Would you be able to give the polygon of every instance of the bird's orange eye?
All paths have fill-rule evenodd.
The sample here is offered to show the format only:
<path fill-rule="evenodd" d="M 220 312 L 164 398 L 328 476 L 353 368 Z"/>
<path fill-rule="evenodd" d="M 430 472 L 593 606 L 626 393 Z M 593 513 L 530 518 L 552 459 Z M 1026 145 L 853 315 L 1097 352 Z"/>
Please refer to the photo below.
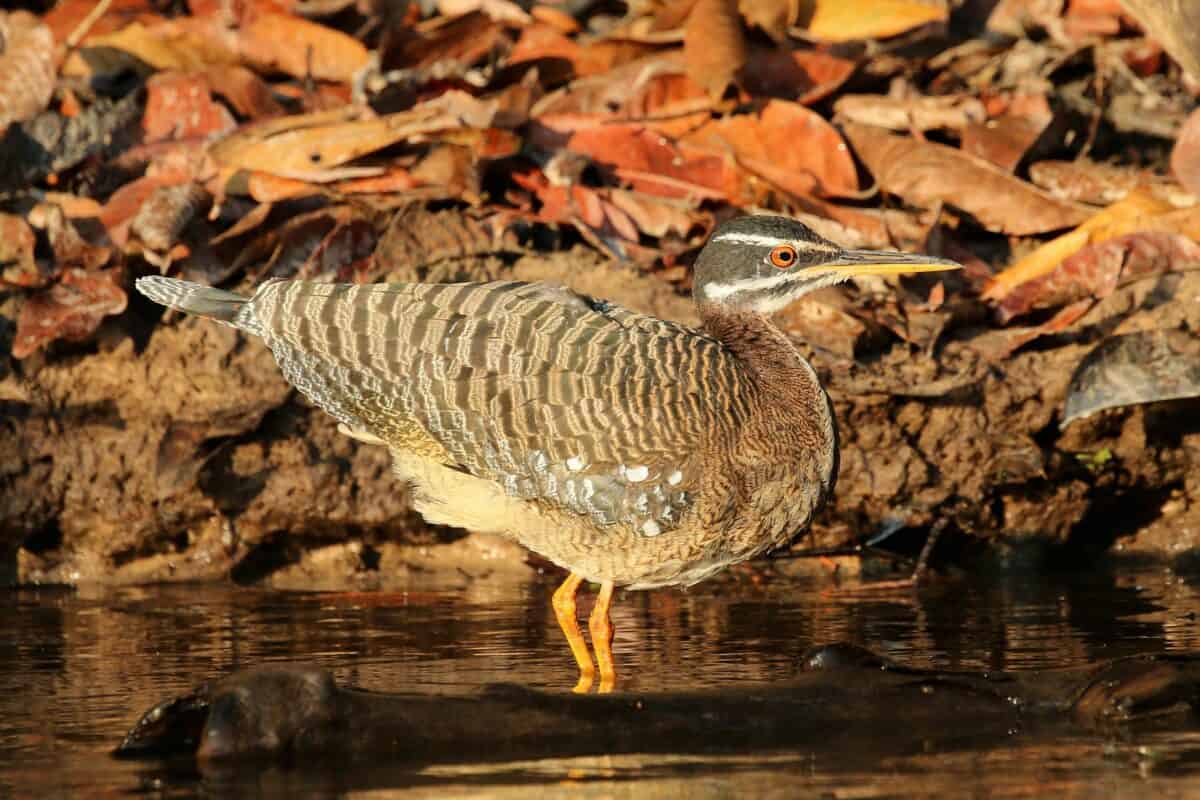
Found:
<path fill-rule="evenodd" d="M 790 245 L 781 245 L 774 248 L 769 255 L 769 259 L 773 266 L 782 269 L 786 269 L 791 267 L 796 263 L 798 256 L 796 249 Z"/>

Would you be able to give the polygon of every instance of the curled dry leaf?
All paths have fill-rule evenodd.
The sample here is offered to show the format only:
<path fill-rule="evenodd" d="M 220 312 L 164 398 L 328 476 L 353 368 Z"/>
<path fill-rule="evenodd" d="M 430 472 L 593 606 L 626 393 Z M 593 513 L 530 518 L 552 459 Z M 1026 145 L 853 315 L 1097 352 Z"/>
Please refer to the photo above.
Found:
<path fill-rule="evenodd" d="M 1073 254 L 1087 245 L 1148 228 L 1150 220 L 1171 211 L 1173 207 L 1146 192 L 1138 191 L 1094 215 L 1074 230 L 1046 243 L 995 276 L 984 293 L 984 299 L 999 301 L 1004 299 L 1015 287 L 1048 274 Z"/>
<path fill-rule="evenodd" d="M 127 293 L 119 286 L 120 270 L 92 271 L 73 268 L 65 270 L 57 283 L 26 298 L 19 313 L 13 345 L 13 356 L 18 359 L 26 358 L 40 348 L 58 339 L 83 340 L 92 334 L 106 316 L 122 313 L 127 305 Z"/>
<path fill-rule="evenodd" d="M 142 122 L 146 143 L 170 139 L 207 138 L 221 135 L 235 129 L 236 123 L 229 111 L 212 97 L 206 79 L 198 74 L 168 72 L 155 75 L 147 83 L 147 102 Z"/>
<path fill-rule="evenodd" d="M 736 0 L 696 0 L 685 25 L 683 50 L 687 73 L 691 80 L 714 96 L 721 96 L 747 60 L 747 47 Z"/>
<path fill-rule="evenodd" d="M 941 0 L 856 0 L 852 3 L 845 0 L 801 0 L 797 22 L 805 36 L 828 42 L 840 42 L 891 37 L 930 23 L 947 21 L 949 17 L 948 6 Z"/>
<path fill-rule="evenodd" d="M 1140 232 L 1114 238 L 1087 246 L 1063 261 L 1049 273 L 1019 285 L 1000 302 L 997 311 L 1001 323 L 1037 309 L 1052 308 L 1085 299 L 1099 299 L 1110 295 L 1121 282 L 1145 276 L 1175 271 L 1200 264 L 1200 244 L 1181 235 L 1161 232 Z"/>
<path fill-rule="evenodd" d="M 731 158 L 737 167 L 760 177 L 792 195 L 806 195 L 816 193 L 833 196 L 853 195 L 858 192 L 857 170 L 845 143 L 835 129 L 817 113 L 803 106 L 783 100 L 770 100 L 756 113 L 729 116 L 713 121 L 681 140 L 680 145 L 683 152 L 704 152 Z"/>
<path fill-rule="evenodd" d="M 45 109 L 52 95 L 55 83 L 54 42 L 50 29 L 30 13 L 24 11 L 0 12 L 0 132 L 11 122 L 26 120 Z"/>
<path fill-rule="evenodd" d="M 847 137 L 882 189 L 903 198 L 914 205 L 929 207 L 944 202 L 970 214 L 990 231 L 1025 236 L 1079 225 L 1087 216 L 1087 211 L 1078 206 L 1055 198 L 1038 188 L 1002 171 L 993 165 L 945 145 L 896 136 L 872 127 L 851 124 L 844 127 Z"/>
<path fill-rule="evenodd" d="M 964 95 L 917 96 L 902 98 L 870 94 L 864 95 L 849 94 L 840 96 L 834 104 L 834 110 L 841 117 L 851 122 L 899 131 L 947 129 L 960 130 L 974 123 L 984 123 L 988 115 L 983 103 L 973 96 Z"/>

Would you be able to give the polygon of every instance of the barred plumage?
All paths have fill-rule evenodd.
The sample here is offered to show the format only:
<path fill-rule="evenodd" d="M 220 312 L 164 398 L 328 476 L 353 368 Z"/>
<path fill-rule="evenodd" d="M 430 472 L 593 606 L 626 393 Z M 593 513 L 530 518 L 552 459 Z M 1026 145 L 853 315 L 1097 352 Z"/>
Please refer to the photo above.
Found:
<path fill-rule="evenodd" d="M 843 250 L 789 219 L 752 216 L 726 223 L 713 235 L 696 264 L 696 293 L 703 331 L 652 318 L 559 287 L 512 282 L 445 284 L 340 285 L 278 280 L 265 283 L 249 298 L 160 276 L 138 279 L 138 289 L 157 302 L 231 325 L 264 339 L 289 381 L 357 438 L 390 447 L 399 476 L 414 485 L 416 508 L 431 521 L 509 534 L 553 561 L 605 586 L 598 612 L 605 618 L 613 583 L 640 588 L 693 582 L 787 540 L 808 523 L 834 485 L 837 454 L 833 412 L 814 372 L 766 314 L 811 289 L 858 274 L 946 269 L 957 265 L 926 257 Z M 591 669 L 567 600 L 555 603 L 582 671 Z M 578 576 L 562 587 L 573 598 Z"/>

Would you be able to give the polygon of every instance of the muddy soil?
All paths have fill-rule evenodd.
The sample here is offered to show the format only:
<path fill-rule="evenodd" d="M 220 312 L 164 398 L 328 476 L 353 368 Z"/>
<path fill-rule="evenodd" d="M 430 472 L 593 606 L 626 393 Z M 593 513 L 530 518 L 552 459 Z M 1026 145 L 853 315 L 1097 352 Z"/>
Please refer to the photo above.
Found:
<path fill-rule="evenodd" d="M 110 321 L 90 346 L 56 345 L 49 353 L 0 364 L 0 575 L 9 582 L 118 583 L 222 578 L 300 587 L 332 582 L 373 587 L 434 572 L 467 576 L 538 566 L 512 543 L 425 525 L 409 507 L 406 488 L 393 479 L 385 451 L 338 435 L 334 422 L 290 390 L 265 346 L 221 325 L 167 315 L 131 293 L 131 309 Z M 796 547 L 844 545 L 889 529 L 901 549 L 941 516 L 952 522 L 942 559 L 1088 553 L 1115 547 L 1175 557 L 1197 553 L 1200 538 L 1200 403 L 1190 399 L 1115 410 L 1058 429 L 1068 382 L 1077 364 L 1105 335 L 1154 328 L 1200 329 L 1200 271 L 1128 285 L 1103 301 L 1067 331 L 1002 357 L 1005 338 L 970 301 L 907 322 L 935 332 L 918 346 L 889 333 L 851 357 L 810 347 L 812 360 L 833 396 L 841 432 L 841 473 L 835 499 Z M 459 262 L 395 275 L 401 279 L 509 278 L 554 280 L 659 316 L 694 322 L 692 304 L 675 286 L 576 250 L 566 253 Z M 0 339 L 10 337 L 15 308 L 0 304 Z"/>

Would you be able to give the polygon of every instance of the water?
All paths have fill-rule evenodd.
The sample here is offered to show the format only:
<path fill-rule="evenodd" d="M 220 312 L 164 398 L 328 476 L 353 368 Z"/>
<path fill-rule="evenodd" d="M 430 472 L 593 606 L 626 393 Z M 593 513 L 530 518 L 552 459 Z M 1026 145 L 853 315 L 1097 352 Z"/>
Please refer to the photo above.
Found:
<path fill-rule="evenodd" d="M 553 579 L 476 581 L 465 589 L 400 593 L 289 593 L 216 586 L 176 586 L 99 591 L 19 590 L 0 597 L 0 797 L 192 796 L 315 797 L 420 797 L 436 791 L 454 796 L 528 797 L 532 788 L 559 797 L 761 797 L 1006 796 L 1186 796 L 1200 793 L 1200 725 L 1194 729 L 970 738 L 934 747 L 901 739 L 894 749 L 868 741 L 839 752 L 780 751 L 714 756 L 598 756 L 509 763 L 464 763 L 427 766 L 380 763 L 342 770 L 265 768 L 200 773 L 188 766 L 116 761 L 107 754 L 142 711 L 161 699 L 233 669 L 270 662 L 313 662 L 332 669 L 339 681 L 380 690 L 465 693 L 499 680 L 565 692 L 574 682 L 573 666 L 548 607 Z M 1200 579 L 1155 567 L 1119 565 L 1069 579 L 1002 578 L 946 581 L 915 592 L 868 597 L 823 592 L 829 584 L 776 579 L 757 584 L 744 574 L 682 592 L 617 593 L 615 655 L 625 688 L 650 692 L 768 684 L 791 676 L 796 657 L 813 643 L 855 641 L 913 666 L 961 670 L 1023 670 L 1082 665 L 1131 654 L 1200 651 L 1196 621 Z"/>

